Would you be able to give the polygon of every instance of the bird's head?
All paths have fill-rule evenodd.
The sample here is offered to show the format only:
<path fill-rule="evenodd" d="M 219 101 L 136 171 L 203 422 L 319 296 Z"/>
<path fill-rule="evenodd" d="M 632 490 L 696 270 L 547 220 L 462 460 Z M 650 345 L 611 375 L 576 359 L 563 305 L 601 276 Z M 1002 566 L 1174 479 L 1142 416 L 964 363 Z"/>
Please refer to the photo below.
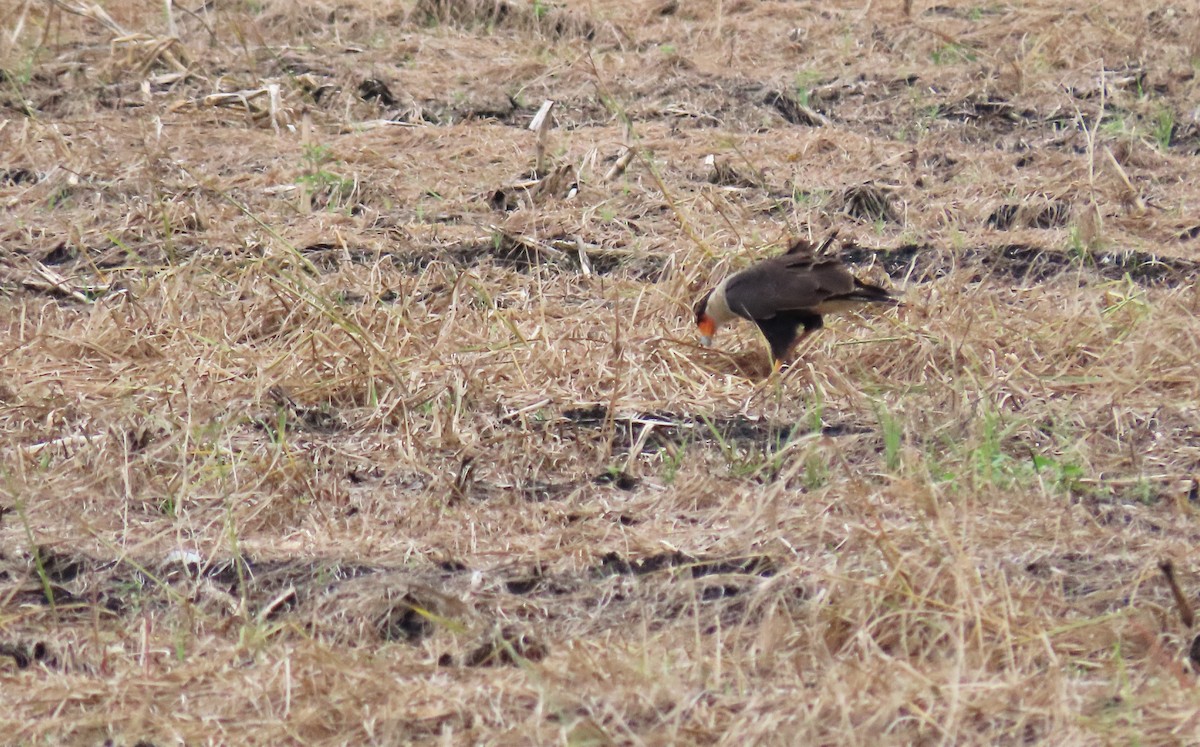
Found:
<path fill-rule="evenodd" d="M 700 339 L 702 345 L 707 346 L 711 344 L 717 327 L 716 320 L 708 314 L 708 303 L 713 291 L 709 291 L 696 303 L 694 308 L 695 318 L 695 323 L 701 336 Z"/>

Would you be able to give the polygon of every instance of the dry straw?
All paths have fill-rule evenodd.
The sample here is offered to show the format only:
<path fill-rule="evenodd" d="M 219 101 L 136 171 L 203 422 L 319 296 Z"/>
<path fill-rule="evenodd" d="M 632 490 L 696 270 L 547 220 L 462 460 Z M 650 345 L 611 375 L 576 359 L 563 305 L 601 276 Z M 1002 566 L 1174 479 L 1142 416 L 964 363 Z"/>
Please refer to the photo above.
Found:
<path fill-rule="evenodd" d="M 20 3 L 0 38 L 0 391 L 0 715 L 14 743 L 921 744 L 1195 742 L 1194 634 L 1200 410 L 1197 251 L 1195 11 L 1105 0 L 1080 10 L 1047 1 L 1002 5 L 595 2 L 565 6 L 507 0 L 181 6 L 125 0 L 103 4 Z M 766 347 L 749 327 L 723 333 L 715 350 L 696 346 L 690 308 L 699 293 L 732 270 L 832 229 L 857 273 L 903 292 L 905 307 L 879 315 L 835 317 L 784 374 L 766 378 Z M 554 101 L 540 128 L 528 129 L 543 102 Z"/>

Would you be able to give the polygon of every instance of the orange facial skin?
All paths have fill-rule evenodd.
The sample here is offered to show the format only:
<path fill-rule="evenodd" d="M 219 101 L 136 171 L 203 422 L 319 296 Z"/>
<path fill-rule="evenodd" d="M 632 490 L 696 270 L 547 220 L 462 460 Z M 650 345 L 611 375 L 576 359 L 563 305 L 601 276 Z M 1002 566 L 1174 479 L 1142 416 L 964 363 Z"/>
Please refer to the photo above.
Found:
<path fill-rule="evenodd" d="M 714 320 L 706 314 L 698 321 L 697 326 L 703 340 L 711 340 L 716 330 L 716 325 Z"/>

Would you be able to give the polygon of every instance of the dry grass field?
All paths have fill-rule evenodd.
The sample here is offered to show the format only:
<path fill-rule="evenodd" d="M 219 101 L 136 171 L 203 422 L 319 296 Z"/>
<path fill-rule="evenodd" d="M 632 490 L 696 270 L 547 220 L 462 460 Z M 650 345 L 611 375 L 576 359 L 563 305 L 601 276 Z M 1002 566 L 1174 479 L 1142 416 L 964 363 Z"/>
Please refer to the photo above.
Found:
<path fill-rule="evenodd" d="M 1195 744 L 1200 738 L 1199 648 L 1190 608 L 1200 593 L 1200 9 L 1190 2 L 602 0 L 236 0 L 174 5 L 142 0 L 7 0 L 0 23 L 0 709 L 4 744 L 347 744 Z M 903 308 L 830 318 L 790 367 L 770 376 L 765 343 L 748 324 L 698 346 L 690 306 L 716 280 L 799 239 L 836 231 L 835 251 L 861 276 L 903 294 Z M 540 131 L 529 127 L 545 100 L 556 102 Z M 1174 563 L 1177 599 L 1160 564 Z"/>

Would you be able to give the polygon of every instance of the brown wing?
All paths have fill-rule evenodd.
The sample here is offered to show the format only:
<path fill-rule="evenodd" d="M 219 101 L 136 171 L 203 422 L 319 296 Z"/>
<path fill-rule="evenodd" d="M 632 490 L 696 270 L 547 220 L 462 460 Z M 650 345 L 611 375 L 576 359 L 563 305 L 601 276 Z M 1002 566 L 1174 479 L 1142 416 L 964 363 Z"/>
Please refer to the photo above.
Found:
<path fill-rule="evenodd" d="M 726 286 L 726 299 L 732 311 L 751 320 L 770 319 L 782 312 L 812 310 L 833 298 L 851 296 L 857 287 L 855 279 L 840 262 L 833 260 L 815 262 L 810 258 L 791 254 L 761 262 L 731 277 Z"/>

